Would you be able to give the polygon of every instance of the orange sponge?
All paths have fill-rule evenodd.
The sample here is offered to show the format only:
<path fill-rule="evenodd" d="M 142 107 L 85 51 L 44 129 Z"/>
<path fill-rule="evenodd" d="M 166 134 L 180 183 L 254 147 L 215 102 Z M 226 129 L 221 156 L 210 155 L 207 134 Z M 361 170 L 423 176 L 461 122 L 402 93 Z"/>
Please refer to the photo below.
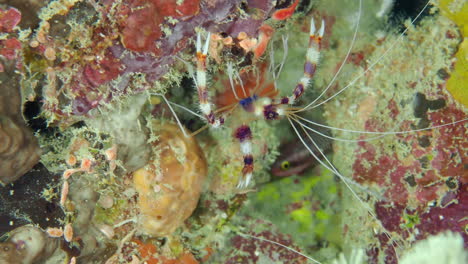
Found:
<path fill-rule="evenodd" d="M 169 235 L 187 219 L 191 215 L 197 204 L 202 190 L 202 186 L 207 173 L 207 164 L 204 155 L 196 141 L 193 137 L 186 138 L 178 126 L 169 123 L 153 122 L 153 129 L 158 136 L 158 139 L 153 145 L 154 156 L 152 161 L 146 166 L 134 172 L 133 177 L 133 182 L 136 189 L 139 194 L 138 203 L 140 214 L 138 221 L 141 232 L 149 235 L 160 236 Z"/>

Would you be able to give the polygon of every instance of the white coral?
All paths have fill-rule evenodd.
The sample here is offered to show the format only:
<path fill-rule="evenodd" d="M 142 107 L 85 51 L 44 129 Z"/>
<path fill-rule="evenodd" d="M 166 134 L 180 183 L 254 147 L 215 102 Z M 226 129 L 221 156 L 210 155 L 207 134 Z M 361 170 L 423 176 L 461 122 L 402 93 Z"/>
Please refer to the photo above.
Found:
<path fill-rule="evenodd" d="M 410 251 L 405 254 L 401 259 L 400 263 L 405 264 L 430 264 L 432 263 L 437 264 L 441 263 L 448 264 L 463 264 L 468 263 L 468 252 L 464 250 L 463 243 L 463 238 L 459 233 L 446 232 L 433 236 L 431 236 L 426 239 L 415 244 Z"/>

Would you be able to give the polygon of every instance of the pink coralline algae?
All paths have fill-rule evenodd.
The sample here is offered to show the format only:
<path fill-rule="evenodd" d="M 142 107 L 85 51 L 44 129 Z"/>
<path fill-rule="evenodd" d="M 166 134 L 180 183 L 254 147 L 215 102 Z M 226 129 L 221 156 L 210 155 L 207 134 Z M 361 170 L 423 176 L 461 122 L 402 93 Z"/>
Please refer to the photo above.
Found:
<path fill-rule="evenodd" d="M 395 136 L 394 149 L 398 149 L 398 144 L 402 144 L 409 152 L 402 153 L 385 151 L 389 144 L 382 141 L 376 143 L 368 142 L 359 142 L 353 167 L 353 178 L 358 182 L 364 184 L 374 183 L 381 188 L 386 200 L 375 204 L 377 217 L 388 231 L 396 232 L 405 239 L 409 239 L 408 234 L 413 233 L 417 234 L 414 239 L 421 240 L 432 234 L 436 234 L 448 230 L 459 233 L 464 237 L 465 247 L 468 247 L 468 236 L 465 229 L 468 224 L 465 213 L 468 209 L 468 175 L 467 170 L 468 154 L 468 128 L 464 125 L 450 125 L 434 129 L 399 135 Z M 430 110 L 427 106 L 422 113 L 415 113 L 420 122 L 416 125 L 408 121 L 402 122 L 399 129 L 401 131 L 438 126 L 467 118 L 466 114 L 454 103 L 441 94 L 431 96 L 442 102 L 439 109 Z M 379 239 L 381 245 L 368 252 L 371 257 L 378 255 L 379 248 L 386 253 L 386 263 L 396 263 L 392 242 L 382 233 Z M 370 131 L 390 130 L 384 123 L 376 119 L 371 119 L 366 121 L 366 128 Z M 399 111 L 395 103 L 389 102 L 388 108 L 393 119 L 399 115 Z M 423 102 L 430 105 L 430 101 Z"/>
<path fill-rule="evenodd" d="M 8 39 L 0 41 L 0 55 L 1 55 L 10 60 L 17 58 L 18 54 L 18 53 L 21 49 L 21 42 L 19 41 L 15 38 L 10 38 L 12 39 Z"/>
<path fill-rule="evenodd" d="M 462 125 L 451 125 L 436 129 L 398 135 L 396 145 L 404 141 L 411 153 L 399 155 L 395 152 L 389 155 L 383 154 L 384 143 L 373 144 L 369 142 L 358 142 L 357 157 L 353 166 L 355 181 L 362 183 L 375 183 L 386 190 L 386 197 L 395 202 L 406 205 L 411 201 L 411 207 L 424 207 L 429 203 L 443 196 L 449 190 L 445 183 L 449 178 L 457 182 L 467 183 L 468 177 L 466 171 L 468 143 L 465 139 L 467 135 L 467 128 Z M 427 113 L 427 118 L 430 126 L 438 126 L 466 118 L 466 114 L 454 105 L 448 105 L 442 109 Z M 367 120 L 366 129 L 373 131 L 381 130 L 379 123 L 375 120 Z M 412 126 L 407 121 L 401 124 L 401 131 L 421 128 Z M 395 111 L 391 111 L 393 115 L 397 115 Z"/>
<path fill-rule="evenodd" d="M 291 238 L 286 235 L 276 232 L 272 224 L 261 220 L 256 220 L 253 224 L 257 227 L 261 226 L 263 230 L 267 230 L 269 231 L 254 232 L 252 231 L 248 233 L 249 236 L 236 235 L 231 240 L 232 246 L 234 247 L 234 251 L 229 254 L 231 255 L 235 254 L 235 256 L 230 257 L 225 263 L 229 264 L 240 263 L 258 263 L 260 258 L 266 261 L 272 262 L 277 261 L 283 263 L 299 264 L 303 263 L 307 263 L 307 259 L 292 251 L 280 246 L 264 240 L 253 239 L 251 236 L 276 242 L 299 251 L 299 250 L 294 244 Z"/>
<path fill-rule="evenodd" d="M 13 8 L 9 8 L 5 10 L 1 9 L 0 10 L 0 32 L 12 32 L 14 28 L 18 25 L 21 20 L 21 14 L 17 9 Z"/>
<path fill-rule="evenodd" d="M 13 8 L 9 8 L 5 10 L 0 8 L 0 33 L 13 33 L 14 28 L 20 23 L 21 19 L 21 13 L 17 9 Z M 22 46 L 20 41 L 16 37 L 12 35 L 5 39 L 0 40 L 0 55 L 9 60 L 14 60 L 18 59 Z M 2 72 L 4 67 L 0 62 L 0 72 Z M 18 67 L 19 69 L 19 61 L 17 61 Z"/>
<path fill-rule="evenodd" d="M 407 231 L 418 230 L 415 240 L 421 240 L 426 238 L 430 235 L 434 235 L 447 230 L 461 234 L 465 242 L 463 243 L 466 249 L 468 246 L 468 235 L 465 230 L 468 223 L 468 219 L 466 219 L 466 213 L 468 209 L 468 184 L 461 184 L 457 189 L 449 192 L 444 196 L 441 203 L 428 208 L 424 211 L 407 210 L 402 204 L 391 205 L 387 202 L 380 202 L 376 204 L 376 210 L 377 216 L 381 221 L 384 227 L 389 231 L 398 233 L 408 240 L 408 234 L 413 233 Z M 386 263 L 396 263 L 396 259 L 394 249 L 396 245 L 389 242 L 388 237 L 384 234 L 379 235 L 380 246 L 373 249 L 377 251 L 381 247 L 386 253 Z M 379 252 L 370 252 L 370 256 L 376 257 Z"/>
<path fill-rule="evenodd" d="M 157 43 L 163 36 L 162 26 L 168 26 L 167 18 L 187 20 L 198 13 L 200 8 L 200 0 L 190 1 L 185 1 L 179 6 L 176 0 L 165 1 L 157 0 L 150 0 L 148 1 L 130 1 L 128 5 L 120 6 L 119 16 L 125 19 L 121 20 L 122 33 L 121 35 L 123 45 L 130 50 L 140 52 L 152 52 L 159 55 L 162 51 L 157 47 Z"/>

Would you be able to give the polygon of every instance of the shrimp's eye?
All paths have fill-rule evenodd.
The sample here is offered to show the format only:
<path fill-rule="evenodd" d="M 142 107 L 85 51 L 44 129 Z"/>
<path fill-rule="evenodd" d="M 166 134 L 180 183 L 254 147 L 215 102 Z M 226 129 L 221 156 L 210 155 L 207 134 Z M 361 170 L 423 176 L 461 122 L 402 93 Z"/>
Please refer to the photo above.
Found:
<path fill-rule="evenodd" d="M 289 161 L 283 161 L 281 164 L 281 169 L 284 170 L 288 170 L 290 168 L 290 164 Z"/>

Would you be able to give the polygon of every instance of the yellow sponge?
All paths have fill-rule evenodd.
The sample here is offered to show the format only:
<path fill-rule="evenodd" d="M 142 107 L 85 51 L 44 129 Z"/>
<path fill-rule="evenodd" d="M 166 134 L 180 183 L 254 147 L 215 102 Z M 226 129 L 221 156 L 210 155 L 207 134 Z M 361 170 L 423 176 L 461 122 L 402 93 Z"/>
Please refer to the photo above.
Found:
<path fill-rule="evenodd" d="M 439 0 L 439 6 L 443 15 L 449 18 L 457 24 L 462 35 L 463 40 L 459 47 L 459 49 L 456 54 L 457 61 L 451 76 L 447 82 L 447 89 L 457 101 L 468 107 L 468 42 L 467 38 L 468 28 L 468 2 L 464 2 L 459 0 Z"/>

